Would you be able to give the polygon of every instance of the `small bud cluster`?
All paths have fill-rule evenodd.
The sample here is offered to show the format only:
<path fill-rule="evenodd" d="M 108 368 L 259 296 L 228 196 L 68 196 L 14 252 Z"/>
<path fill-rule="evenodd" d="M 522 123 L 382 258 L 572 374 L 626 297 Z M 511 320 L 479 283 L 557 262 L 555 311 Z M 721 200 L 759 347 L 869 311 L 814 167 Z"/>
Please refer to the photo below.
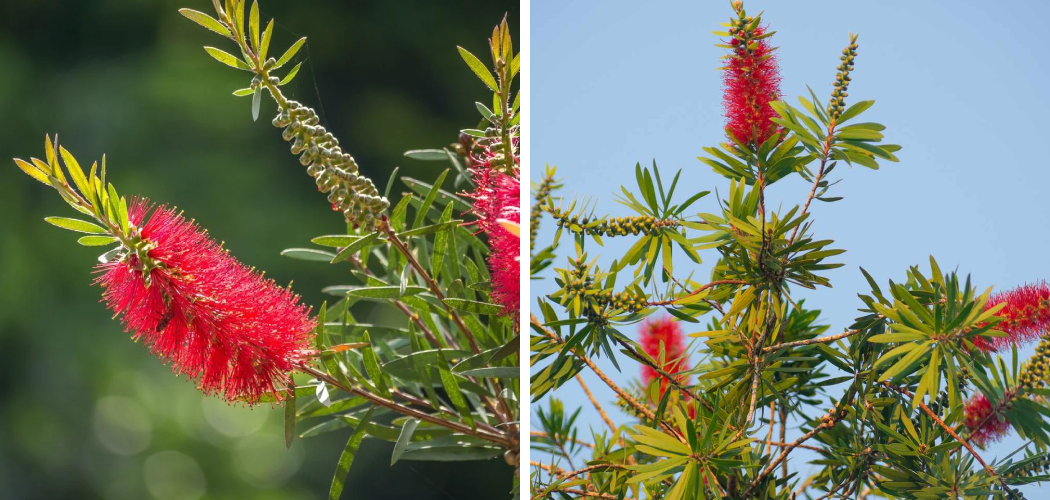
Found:
<path fill-rule="evenodd" d="M 658 219 L 651 216 L 637 216 L 602 218 L 593 218 L 575 215 L 550 206 L 544 208 L 555 220 L 559 227 L 566 227 L 575 232 L 591 235 L 606 236 L 624 236 L 629 235 L 636 236 L 642 234 L 654 234 L 666 228 L 676 229 L 681 227 L 680 221 L 669 219 Z"/>
<path fill-rule="evenodd" d="M 1035 475 L 1043 475 L 1050 474 L 1050 454 L 1037 457 L 1028 463 L 1015 469 L 1011 470 L 1003 475 L 1006 478 L 1023 478 Z"/>
<path fill-rule="evenodd" d="M 300 154 L 300 164 L 308 167 L 307 171 L 316 181 L 319 190 L 328 194 L 328 199 L 334 210 L 342 212 L 347 221 L 365 231 L 373 230 L 378 219 L 389 206 L 389 201 L 379 193 L 371 180 L 359 174 L 359 168 L 352 156 L 344 152 L 338 144 L 338 140 L 320 124 L 317 114 L 314 110 L 295 101 L 290 100 L 273 121 L 274 127 L 285 128 L 282 134 L 283 140 L 292 142 L 291 149 L 292 154 Z"/>
<path fill-rule="evenodd" d="M 630 290 L 615 292 L 611 290 L 596 290 L 594 278 L 585 259 L 581 257 L 572 261 L 573 268 L 562 271 L 562 282 L 563 304 L 571 304 L 578 298 L 584 306 L 581 312 L 592 324 L 602 327 L 607 325 L 612 311 L 622 311 L 633 313 L 641 311 L 648 307 L 648 297 Z"/>
<path fill-rule="evenodd" d="M 539 227 L 539 222 L 543 209 L 543 203 L 547 198 L 556 186 L 556 182 L 553 176 L 554 174 L 553 170 L 548 169 L 544 175 L 536 190 L 535 199 L 536 203 L 531 207 L 530 216 L 530 248 L 535 247 L 535 241 L 538 235 Z"/>
<path fill-rule="evenodd" d="M 844 109 L 845 103 L 845 98 L 848 97 L 848 87 L 851 80 L 850 73 L 854 68 L 856 54 L 858 46 L 857 42 L 858 36 L 851 33 L 849 46 L 842 50 L 841 62 L 837 69 L 836 79 L 834 85 L 834 89 L 827 110 L 830 120 L 834 121 L 838 119 Z"/>
<path fill-rule="evenodd" d="M 1050 379 L 1050 338 L 1044 336 L 1036 346 L 1035 353 L 1023 366 L 1017 380 L 1018 387 L 1027 391 L 1039 389 L 1045 387 Z"/>

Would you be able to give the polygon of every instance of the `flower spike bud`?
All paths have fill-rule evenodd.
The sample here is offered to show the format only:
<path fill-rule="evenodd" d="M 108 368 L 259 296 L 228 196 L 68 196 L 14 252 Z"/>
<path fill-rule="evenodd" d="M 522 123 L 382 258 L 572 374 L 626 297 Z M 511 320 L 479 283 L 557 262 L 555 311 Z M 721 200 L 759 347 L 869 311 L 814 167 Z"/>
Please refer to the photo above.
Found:
<path fill-rule="evenodd" d="M 723 68 L 723 104 L 726 121 L 726 133 L 733 142 L 756 148 L 779 131 L 779 127 L 771 121 L 777 115 L 770 104 L 781 99 L 780 84 L 781 80 L 776 56 L 772 52 L 776 49 L 770 45 L 768 29 L 760 26 L 761 16 L 753 17 L 746 15 L 741 2 L 733 2 L 733 7 L 737 17 L 731 21 L 729 30 L 731 51 Z"/>
<path fill-rule="evenodd" d="M 832 122 L 837 121 L 844 109 L 845 97 L 848 96 L 847 90 L 851 80 L 850 73 L 853 69 L 858 46 L 857 41 L 859 35 L 851 33 L 849 45 L 843 49 L 840 59 L 842 62 L 838 67 L 833 91 L 828 105 L 827 112 Z"/>

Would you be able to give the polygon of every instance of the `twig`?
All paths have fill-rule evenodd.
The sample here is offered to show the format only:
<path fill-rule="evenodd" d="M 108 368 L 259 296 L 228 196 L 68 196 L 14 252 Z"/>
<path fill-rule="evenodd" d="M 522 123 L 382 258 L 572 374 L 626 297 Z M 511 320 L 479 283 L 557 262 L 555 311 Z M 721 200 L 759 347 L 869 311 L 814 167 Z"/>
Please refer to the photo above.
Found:
<path fill-rule="evenodd" d="M 800 218 L 806 214 L 811 203 L 814 198 L 820 182 L 824 174 L 824 171 L 827 163 L 831 145 L 834 135 L 834 131 L 836 123 L 833 121 L 829 124 L 827 136 L 823 146 L 823 152 L 819 169 L 810 192 L 799 215 Z M 798 232 L 801 225 L 796 225 L 788 242 L 788 247 L 792 244 Z"/>
<path fill-rule="evenodd" d="M 540 431 L 530 431 L 530 437 L 537 437 L 546 438 L 550 439 L 551 437 L 548 433 Z M 592 449 L 594 449 L 594 444 L 576 439 L 570 438 L 571 441 L 576 444 Z"/>
<path fill-rule="evenodd" d="M 883 381 L 884 386 L 910 398 L 939 426 L 943 429 L 952 437 L 961 443 L 974 458 L 982 465 L 985 470 L 1000 482 L 1005 489 L 1007 485 L 1004 479 L 997 474 L 995 470 L 988 465 L 984 460 L 968 442 L 960 437 L 955 431 L 944 423 L 932 410 L 919 400 L 915 400 L 914 395 L 908 390 L 894 386 L 887 381 Z"/>
<path fill-rule="evenodd" d="M 295 367 L 300 371 L 311 375 L 348 393 L 363 397 L 374 404 L 385 407 L 405 415 L 442 426 L 463 434 L 475 436 L 508 448 L 513 447 L 513 441 L 504 434 L 493 434 L 488 431 L 473 428 L 464 424 L 447 420 L 431 414 L 401 404 L 357 387 L 347 386 L 325 372 L 315 369 L 304 362 Z"/>
<path fill-rule="evenodd" d="M 649 419 L 655 421 L 656 416 L 651 409 L 639 402 L 615 383 L 588 357 L 583 354 L 574 347 L 571 351 L 576 357 L 582 361 L 611 389 L 625 402 L 644 416 Z M 532 314 L 530 314 L 530 321 L 533 326 L 541 331 L 544 335 L 559 343 L 564 344 L 564 341 L 556 334 L 548 329 Z M 660 423 L 668 433 L 685 443 L 684 437 L 664 422 Z"/>
<path fill-rule="evenodd" d="M 804 346 L 820 343 L 828 343 L 855 335 L 862 332 L 864 330 L 850 330 L 840 334 L 782 343 L 771 346 L 765 347 L 762 349 L 764 353 L 772 352 L 778 350 L 786 348 Z"/>
<path fill-rule="evenodd" d="M 441 301 L 452 320 L 463 333 L 475 354 L 479 354 L 481 351 L 474 336 L 462 321 L 455 309 L 444 302 L 445 296 L 436 282 L 431 278 L 429 274 L 421 265 L 404 242 L 399 239 L 396 233 L 390 226 L 388 221 L 384 218 L 378 223 L 378 228 L 387 235 L 388 241 L 406 258 L 409 263 L 417 272 L 423 280 L 427 283 L 428 287 L 438 300 Z"/>
<path fill-rule="evenodd" d="M 676 297 L 668 300 L 649 302 L 647 306 L 664 306 L 673 304 L 673 303 L 700 293 L 705 290 L 716 286 L 730 284 L 745 285 L 749 282 L 742 280 L 717 280 L 704 285 L 692 291 L 685 295 Z"/>

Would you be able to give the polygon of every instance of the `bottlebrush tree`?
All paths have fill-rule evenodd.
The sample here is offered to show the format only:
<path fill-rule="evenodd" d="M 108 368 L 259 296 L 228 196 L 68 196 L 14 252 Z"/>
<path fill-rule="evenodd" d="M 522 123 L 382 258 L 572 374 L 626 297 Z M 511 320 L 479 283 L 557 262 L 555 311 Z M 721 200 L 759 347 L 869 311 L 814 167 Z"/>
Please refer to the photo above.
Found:
<path fill-rule="evenodd" d="M 816 322 L 820 312 L 796 297 L 799 290 L 831 286 L 824 272 L 840 266 L 833 258 L 844 251 L 814 229 L 810 204 L 839 200 L 829 194 L 837 165 L 872 167 L 897 160 L 898 146 L 883 143 L 883 125 L 861 120 L 873 101 L 852 102 L 848 93 L 858 51 L 858 37 L 852 34 L 841 54 L 830 98 L 821 99 L 811 91 L 793 106 L 782 97 L 773 34 L 760 15 L 748 15 L 740 2 L 733 2 L 734 16 L 717 35 L 722 39 L 726 141 L 706 149 L 701 161 L 729 180 L 712 213 L 698 213 L 694 206 L 710 192 L 685 192 L 677 174 L 668 183 L 656 168 L 635 167 L 636 188 L 623 188 L 618 200 L 631 215 L 598 216 L 584 203 L 556 197 L 560 184 L 551 168 L 534 188 L 532 273 L 553 267 L 556 291 L 540 298 L 531 320 L 531 395 L 537 406 L 530 479 L 532 498 L 693 499 L 897 498 L 1021 498 L 1016 486 L 1049 479 L 1050 407 L 1046 402 L 1050 335 L 1050 287 L 1042 282 L 995 294 L 929 260 L 929 270 L 912 267 L 885 285 L 861 269 L 871 288 L 859 294 L 861 315 L 841 333 Z M 559 388 L 575 379 L 608 429 L 594 429 L 585 437 L 576 424 L 581 409 L 571 414 L 557 397 Z M 578 374 L 588 369 L 617 395 L 615 403 L 634 418 L 615 423 Z M 767 187 L 795 174 L 809 183 L 796 205 L 787 200 L 767 201 Z M 1027 442 L 1023 450 L 994 462 L 982 455 L 984 445 L 1012 432 Z M 626 360 L 640 365 L 638 382 L 627 386 L 611 379 L 595 362 L 603 357 L 620 368 Z M 629 249 L 604 269 L 593 254 L 609 238 L 630 238 Z M 541 216 L 558 225 L 552 242 L 544 247 L 534 240 Z M 699 280 L 689 270 L 703 259 L 715 261 L 709 279 Z M 1019 344 L 1040 339 L 1034 357 L 1018 360 Z M 564 264 L 558 267 L 563 238 L 573 241 Z M 799 464 L 798 449 L 806 449 L 815 459 Z M 640 322 L 640 339 L 626 332 Z"/>
<path fill-rule="evenodd" d="M 286 440 L 290 446 L 299 426 L 300 437 L 317 436 L 348 427 L 354 428 L 336 467 L 329 498 L 339 498 L 348 469 L 362 440 L 374 438 L 395 442 L 392 460 L 456 460 L 503 459 L 516 468 L 519 454 L 518 352 L 519 98 L 514 87 L 519 65 L 506 20 L 495 27 L 489 40 L 490 65 L 461 47 L 460 55 L 491 93 L 491 105 L 478 103 L 481 127 L 462 131 L 456 144 L 446 149 L 409 151 L 407 157 L 450 165 L 430 182 L 401 177 L 404 191 L 392 208 L 388 200 L 398 180 L 395 170 L 382 193 L 307 106 L 287 98 L 280 89 L 294 79 L 301 63 L 288 68 L 306 39 L 297 40 L 276 59 L 270 44 L 274 21 L 261 23 L 257 1 L 247 8 L 245 0 L 214 0 L 215 17 L 188 8 L 179 11 L 187 18 L 225 38 L 232 50 L 204 47 L 214 59 L 246 73 L 247 87 L 233 94 L 251 97 L 252 118 L 257 120 L 264 93 L 275 101 L 279 112 L 272 122 L 331 206 L 347 223 L 346 234 L 316 236 L 313 247 L 284 250 L 286 256 L 331 264 L 334 284 L 324 291 L 335 297 L 312 312 L 291 290 L 264 278 L 261 273 L 237 261 L 200 226 L 171 206 L 119 194 L 104 158 L 87 169 L 55 139 L 46 138 L 44 159 L 14 160 L 27 175 L 53 188 L 82 218 L 48 217 L 48 223 L 84 234 L 77 242 L 87 246 L 108 246 L 95 270 L 105 304 L 119 317 L 128 333 L 179 374 L 194 380 L 202 392 L 244 405 L 284 406 Z M 394 326 L 363 324 L 355 319 L 350 308 L 362 301 L 395 310 L 404 321 Z"/>

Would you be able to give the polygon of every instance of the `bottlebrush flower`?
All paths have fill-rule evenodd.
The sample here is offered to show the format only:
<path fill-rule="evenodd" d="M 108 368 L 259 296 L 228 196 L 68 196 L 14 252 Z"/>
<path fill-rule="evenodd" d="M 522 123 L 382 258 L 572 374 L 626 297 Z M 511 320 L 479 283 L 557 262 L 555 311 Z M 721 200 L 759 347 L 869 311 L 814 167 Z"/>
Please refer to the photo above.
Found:
<path fill-rule="evenodd" d="M 1041 281 L 1036 283 L 1023 285 L 1008 291 L 998 293 L 990 297 L 986 305 L 986 310 L 1003 303 L 1007 304 L 996 315 L 1003 319 L 994 328 L 1007 334 L 1005 337 L 996 337 L 988 339 L 975 338 L 975 346 L 986 351 L 994 351 L 1013 344 L 1022 344 L 1036 339 L 1045 334 L 1050 328 L 1050 285 Z"/>
<path fill-rule="evenodd" d="M 504 167 L 502 148 L 498 142 L 483 145 L 480 154 L 473 159 L 474 166 L 472 170 L 476 187 L 469 196 L 474 200 L 472 210 L 477 218 L 480 231 L 486 235 L 489 247 L 488 265 L 492 281 L 492 299 L 503 307 L 504 314 L 514 316 L 516 326 L 520 303 L 520 236 L 507 229 L 506 223 L 520 224 L 520 174 L 517 168 L 510 169 L 509 174 Z M 513 151 L 517 152 L 518 138 L 513 138 Z M 515 165 L 521 160 L 515 155 L 514 159 Z"/>
<path fill-rule="evenodd" d="M 129 222 L 139 230 L 132 230 L 134 247 L 125 257 L 98 265 L 101 275 L 96 281 L 104 288 L 103 299 L 109 308 L 122 317 L 125 328 L 180 375 L 184 374 L 195 381 L 204 393 L 219 395 L 228 401 L 258 402 L 263 394 L 272 393 L 279 399 L 295 364 L 308 346 L 310 335 L 315 323 L 297 296 L 234 259 L 193 222 L 164 206 L 155 209 L 147 200 L 134 200 L 129 209 Z"/>
<path fill-rule="evenodd" d="M 642 323 L 640 342 L 644 351 L 651 357 L 659 362 L 661 358 L 661 349 L 663 353 L 663 362 L 661 369 L 670 374 L 674 375 L 681 384 L 688 378 L 684 375 L 676 376 L 680 373 L 689 370 L 688 357 L 685 352 L 684 336 L 679 323 L 669 318 L 650 318 Z M 657 378 L 662 378 L 657 371 L 647 365 L 642 365 L 642 381 L 644 386 L 649 387 Z M 667 389 L 670 381 L 662 380 L 660 390 L 661 396 Z"/>
<path fill-rule="evenodd" d="M 755 40 L 766 32 L 766 28 L 760 27 L 749 28 L 751 18 L 742 18 L 734 21 L 735 27 L 730 29 L 732 50 L 725 67 L 723 85 L 724 93 L 723 106 L 727 122 L 726 129 L 728 135 L 744 144 L 757 147 L 778 131 L 778 126 L 769 120 L 778 116 L 769 104 L 780 99 L 780 77 L 776 57 L 767 37 Z"/>
<path fill-rule="evenodd" d="M 983 447 L 987 444 L 1000 440 L 1010 430 L 1010 423 L 994 414 L 996 410 L 988 399 L 982 394 L 978 394 L 966 404 L 964 410 L 965 422 L 970 434 L 970 440 Z"/>

